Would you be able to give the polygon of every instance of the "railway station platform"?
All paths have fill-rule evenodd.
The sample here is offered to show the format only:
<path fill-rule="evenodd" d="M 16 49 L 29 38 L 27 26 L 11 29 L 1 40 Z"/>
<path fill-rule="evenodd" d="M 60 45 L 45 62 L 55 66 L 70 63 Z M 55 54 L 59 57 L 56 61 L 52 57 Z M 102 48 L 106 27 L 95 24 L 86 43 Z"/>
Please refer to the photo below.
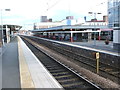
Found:
<path fill-rule="evenodd" d="M 62 87 L 54 78 L 47 70 L 31 51 L 22 40 L 20 37 L 15 37 L 12 41 L 4 46 L 5 47 L 0 48 L 0 54 L 2 67 L 0 69 L 2 68 L 2 73 L 1 75 L 2 81 L 1 80 L 2 88 L 18 88 L 18 90 L 21 88 L 62 88 Z"/>
<path fill-rule="evenodd" d="M 111 41 L 110 40 L 108 45 L 106 45 L 104 40 L 96 40 L 96 42 L 94 42 L 94 40 L 89 41 L 91 42 L 64 42 L 66 43 L 75 45 L 84 47 L 89 49 L 93 49 L 98 51 L 111 54 L 119 56 L 117 55 L 120 55 L 120 51 L 114 49 L 113 46 L 113 42 Z"/>
<path fill-rule="evenodd" d="M 47 40 L 51 40 L 51 41 L 65 44 L 73 46 L 74 44 L 75 48 L 77 46 L 81 48 L 84 48 L 89 50 L 93 50 L 104 53 L 108 54 L 117 55 L 115 56 L 120 56 L 120 51 L 116 49 L 114 49 L 113 45 L 113 41 L 109 41 L 109 44 L 105 44 L 105 40 L 97 40 L 93 41 L 95 40 L 85 41 L 87 40 L 79 41 L 72 41 L 72 43 L 69 39 L 69 41 L 63 40 L 56 40 L 52 38 L 45 38 L 41 37 L 43 38 L 39 37 L 37 38 L 39 38 Z"/>
<path fill-rule="evenodd" d="M 113 48 L 113 41 L 109 41 L 109 44 L 105 44 L 105 40 L 95 40 L 97 41 L 92 40 L 88 42 L 89 41 L 81 41 L 83 42 L 79 41 L 75 42 L 76 41 L 70 42 L 72 41 L 59 40 L 55 40 L 46 38 L 42 38 L 40 39 L 46 40 L 50 40 L 50 41 L 59 43 L 71 46 L 76 47 L 77 47 L 81 48 L 95 51 L 103 53 L 112 55 L 116 56 L 120 56 L 120 51 L 116 49 Z M 39 38 L 41 37 L 36 37 Z"/>

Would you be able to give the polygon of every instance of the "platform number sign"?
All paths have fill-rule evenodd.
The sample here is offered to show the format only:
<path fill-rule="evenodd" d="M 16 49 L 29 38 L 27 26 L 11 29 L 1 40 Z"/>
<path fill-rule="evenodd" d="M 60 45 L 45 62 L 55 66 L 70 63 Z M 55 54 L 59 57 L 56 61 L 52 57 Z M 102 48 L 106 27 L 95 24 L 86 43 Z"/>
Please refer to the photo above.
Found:
<path fill-rule="evenodd" d="M 97 51 L 96 55 L 96 59 L 99 59 L 99 53 Z"/>

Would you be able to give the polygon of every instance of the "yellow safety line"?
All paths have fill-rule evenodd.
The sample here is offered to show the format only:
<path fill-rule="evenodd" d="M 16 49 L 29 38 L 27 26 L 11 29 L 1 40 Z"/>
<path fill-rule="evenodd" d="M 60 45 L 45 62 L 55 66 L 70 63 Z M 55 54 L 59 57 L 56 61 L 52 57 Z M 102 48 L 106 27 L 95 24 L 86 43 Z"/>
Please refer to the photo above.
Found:
<path fill-rule="evenodd" d="M 19 62 L 20 76 L 20 81 L 22 90 L 26 89 L 24 88 L 29 88 L 30 89 L 31 88 L 32 90 L 36 87 L 35 86 L 32 79 L 31 74 L 30 74 L 28 66 L 25 60 L 25 58 L 20 44 L 20 40 L 18 36 L 18 44 L 19 58 Z"/>

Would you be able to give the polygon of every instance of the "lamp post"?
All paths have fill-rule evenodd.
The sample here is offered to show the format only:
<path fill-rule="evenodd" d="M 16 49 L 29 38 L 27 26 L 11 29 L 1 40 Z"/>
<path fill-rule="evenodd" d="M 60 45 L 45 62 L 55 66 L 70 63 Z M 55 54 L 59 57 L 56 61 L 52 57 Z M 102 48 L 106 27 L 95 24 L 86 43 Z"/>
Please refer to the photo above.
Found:
<path fill-rule="evenodd" d="M 2 30 L 1 34 L 2 32 L 1 36 L 2 42 L 2 47 L 4 44 L 4 36 L 3 23 L 3 18 L 2 14 L 3 10 L 6 11 L 10 11 L 10 9 L 0 9 L 1 15 L 1 32 Z"/>
<path fill-rule="evenodd" d="M 100 13 L 92 12 L 88 12 L 88 14 L 94 14 L 94 21 L 93 19 L 94 25 L 94 31 L 96 31 L 95 26 L 96 26 L 95 23 L 97 21 L 96 16 L 96 14 L 102 14 Z M 96 45 L 96 32 L 94 32 L 94 45 Z"/>

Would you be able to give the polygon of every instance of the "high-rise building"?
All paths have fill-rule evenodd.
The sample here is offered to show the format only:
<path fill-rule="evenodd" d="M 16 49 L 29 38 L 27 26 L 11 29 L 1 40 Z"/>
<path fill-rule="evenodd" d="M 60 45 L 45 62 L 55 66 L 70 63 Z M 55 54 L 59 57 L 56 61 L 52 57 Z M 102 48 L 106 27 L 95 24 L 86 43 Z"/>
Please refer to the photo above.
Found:
<path fill-rule="evenodd" d="M 120 0 L 108 0 L 108 25 L 109 27 L 114 29 L 113 34 L 113 44 L 114 48 L 118 50 L 119 52 L 120 50 Z"/>
<path fill-rule="evenodd" d="M 108 0 L 108 17 L 109 23 L 109 27 L 119 27 L 120 23 L 120 0 Z"/>

